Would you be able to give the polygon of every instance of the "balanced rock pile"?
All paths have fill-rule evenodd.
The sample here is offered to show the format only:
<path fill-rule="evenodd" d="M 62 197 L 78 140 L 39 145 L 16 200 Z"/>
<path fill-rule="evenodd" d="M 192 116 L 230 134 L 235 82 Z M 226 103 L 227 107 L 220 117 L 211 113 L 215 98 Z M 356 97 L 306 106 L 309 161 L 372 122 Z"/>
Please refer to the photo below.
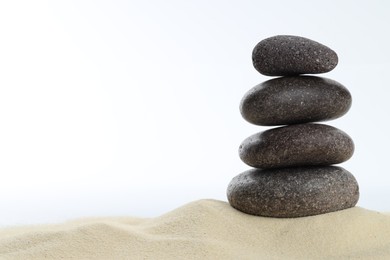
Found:
<path fill-rule="evenodd" d="M 335 68 L 338 62 L 338 56 L 333 50 L 319 43 L 306 38 L 295 36 L 274 36 L 259 42 L 254 49 L 252 58 L 254 66 L 261 74 L 269 76 L 284 76 L 261 83 L 247 92 L 241 101 L 240 110 L 244 119 L 253 124 L 265 126 L 281 126 L 252 135 L 243 141 L 239 149 L 239 155 L 243 162 L 255 168 L 242 173 L 234 178 L 230 183 L 227 192 L 228 199 L 231 206 L 243 212 L 254 215 L 274 217 L 303 217 L 337 211 L 355 206 L 359 197 L 359 188 L 354 176 L 343 168 L 331 165 L 344 162 L 352 156 L 354 149 L 353 141 L 346 133 L 332 126 L 312 122 L 330 120 L 343 116 L 350 108 L 352 99 L 348 90 L 338 82 L 326 78 L 311 76 L 304 76 L 300 74 L 316 74 L 328 72 Z"/>

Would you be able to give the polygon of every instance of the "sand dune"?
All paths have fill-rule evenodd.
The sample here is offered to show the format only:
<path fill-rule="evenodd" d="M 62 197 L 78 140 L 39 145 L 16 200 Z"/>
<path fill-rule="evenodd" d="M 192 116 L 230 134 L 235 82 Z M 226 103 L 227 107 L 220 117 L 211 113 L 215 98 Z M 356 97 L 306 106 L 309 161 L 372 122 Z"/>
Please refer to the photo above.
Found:
<path fill-rule="evenodd" d="M 280 219 L 259 217 L 247 215 L 233 209 L 225 202 L 213 200 L 201 200 L 190 203 L 159 217 L 150 219 L 128 218 L 106 218 L 84 219 L 56 225 L 47 225 L 31 227 L 19 227 L 0 230 L 0 259 L 390 259 L 390 216 L 382 213 L 367 210 L 357 207 L 337 212 L 317 216 L 293 219 Z"/>

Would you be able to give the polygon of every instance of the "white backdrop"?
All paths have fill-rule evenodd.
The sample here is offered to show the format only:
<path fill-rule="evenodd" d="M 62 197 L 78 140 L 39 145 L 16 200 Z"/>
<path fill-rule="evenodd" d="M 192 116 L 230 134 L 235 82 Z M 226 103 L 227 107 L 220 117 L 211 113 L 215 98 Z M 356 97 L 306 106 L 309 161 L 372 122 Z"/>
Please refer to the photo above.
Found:
<path fill-rule="evenodd" d="M 248 89 L 269 78 L 257 73 L 251 63 L 251 52 L 257 42 L 267 37 L 280 34 L 300 35 L 320 42 L 334 49 L 339 54 L 339 64 L 333 72 L 324 75 L 345 85 L 353 95 L 353 106 L 346 116 L 328 123 L 346 131 L 355 140 L 356 150 L 352 159 L 341 165 L 354 174 L 360 184 L 361 198 L 358 205 L 373 210 L 390 211 L 390 175 L 388 170 L 390 91 L 387 74 L 390 68 L 389 1 L 118 1 L 76 1 L 1 1 L 0 6 L 0 151 L 0 225 L 58 222 L 67 219 L 90 216 L 112 216 L 127 215 L 145 217 L 157 216 L 193 200 L 208 198 L 226 200 L 225 192 L 230 179 L 248 168 L 238 157 L 238 146 L 247 136 L 268 128 L 251 125 L 241 118 L 238 107 L 241 98 Z"/>

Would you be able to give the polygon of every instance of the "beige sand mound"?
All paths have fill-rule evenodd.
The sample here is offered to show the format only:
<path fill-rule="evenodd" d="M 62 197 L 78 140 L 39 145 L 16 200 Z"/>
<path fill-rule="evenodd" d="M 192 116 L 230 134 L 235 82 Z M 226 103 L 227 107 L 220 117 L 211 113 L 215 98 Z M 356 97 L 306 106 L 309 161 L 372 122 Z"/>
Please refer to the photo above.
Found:
<path fill-rule="evenodd" d="M 351 209 L 317 216 L 293 219 L 284 219 L 266 218 L 247 215 L 233 209 L 225 202 L 213 200 L 200 200 L 186 205 L 159 217 L 151 219 L 121 218 L 107 218 L 80 220 L 57 225 L 11 228 L 0 230 L 0 259 L 196 259 L 390 259 L 390 216 L 356 207 Z"/>

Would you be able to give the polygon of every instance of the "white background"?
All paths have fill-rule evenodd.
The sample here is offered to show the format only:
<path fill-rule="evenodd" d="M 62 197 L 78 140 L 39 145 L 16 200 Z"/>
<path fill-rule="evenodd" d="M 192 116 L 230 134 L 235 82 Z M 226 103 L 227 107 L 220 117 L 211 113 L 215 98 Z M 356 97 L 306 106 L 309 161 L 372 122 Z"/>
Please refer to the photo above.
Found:
<path fill-rule="evenodd" d="M 324 75 L 345 85 L 353 95 L 353 106 L 346 116 L 328 123 L 346 131 L 355 140 L 356 150 L 352 159 L 341 165 L 354 174 L 360 184 L 361 196 L 358 206 L 380 211 L 390 211 L 390 176 L 388 168 L 390 140 L 389 112 L 390 108 L 388 75 L 390 67 L 390 5 L 388 1 L 139 1 L 1 1 L 0 9 L 0 225 L 7 225 L 56 222 L 85 216 L 157 216 L 191 201 L 204 198 L 226 200 L 226 189 L 231 178 L 249 168 L 238 157 L 238 146 L 247 136 L 268 128 L 251 125 L 241 118 L 238 105 L 245 92 L 258 83 L 269 79 L 255 71 L 251 63 L 251 51 L 258 41 L 274 35 L 289 34 L 307 37 L 329 46 L 339 54 L 339 64 L 335 70 Z"/>

